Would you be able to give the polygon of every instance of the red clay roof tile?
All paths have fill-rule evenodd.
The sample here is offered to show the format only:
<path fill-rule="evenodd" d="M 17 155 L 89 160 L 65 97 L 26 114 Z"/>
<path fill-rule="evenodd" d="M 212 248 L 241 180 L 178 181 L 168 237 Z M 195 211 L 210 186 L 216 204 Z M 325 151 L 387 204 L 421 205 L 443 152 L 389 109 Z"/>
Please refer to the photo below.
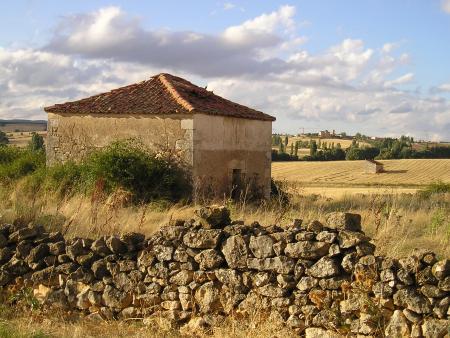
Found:
<path fill-rule="evenodd" d="M 155 76 L 148 80 L 138 83 L 115 89 L 109 92 L 96 95 L 80 100 L 58 104 L 43 108 L 47 113 L 64 113 L 85 115 L 90 114 L 150 114 L 154 115 L 167 114 L 192 114 L 199 113 L 259 120 L 274 121 L 274 117 L 223 98 L 182 78 L 163 73 Z"/>

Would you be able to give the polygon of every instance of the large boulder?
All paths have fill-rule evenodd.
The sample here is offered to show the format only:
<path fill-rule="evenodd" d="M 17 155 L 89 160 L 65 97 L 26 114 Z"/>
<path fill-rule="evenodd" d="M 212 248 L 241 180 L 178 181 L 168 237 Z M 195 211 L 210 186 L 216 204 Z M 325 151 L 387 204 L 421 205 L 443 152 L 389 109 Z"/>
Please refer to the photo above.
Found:
<path fill-rule="evenodd" d="M 361 217 L 359 214 L 355 214 L 342 212 L 335 212 L 329 213 L 326 217 L 326 225 L 330 228 L 340 230 L 361 231 Z"/>

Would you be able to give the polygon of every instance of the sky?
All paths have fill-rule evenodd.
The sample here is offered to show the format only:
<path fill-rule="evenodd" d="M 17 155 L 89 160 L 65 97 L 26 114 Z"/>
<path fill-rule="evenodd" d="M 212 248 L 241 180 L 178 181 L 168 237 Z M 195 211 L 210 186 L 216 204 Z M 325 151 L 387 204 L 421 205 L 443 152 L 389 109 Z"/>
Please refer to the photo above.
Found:
<path fill-rule="evenodd" d="M 0 119 L 46 119 L 45 106 L 85 97 L 147 79 L 156 74 L 166 72 L 183 77 L 224 97 L 275 116 L 273 131 L 281 133 L 316 132 L 324 129 L 378 136 L 412 136 L 416 139 L 450 141 L 450 0 L 410 0 L 210 1 L 146 1 L 140 0 L 112 1 L 0 0 Z"/>

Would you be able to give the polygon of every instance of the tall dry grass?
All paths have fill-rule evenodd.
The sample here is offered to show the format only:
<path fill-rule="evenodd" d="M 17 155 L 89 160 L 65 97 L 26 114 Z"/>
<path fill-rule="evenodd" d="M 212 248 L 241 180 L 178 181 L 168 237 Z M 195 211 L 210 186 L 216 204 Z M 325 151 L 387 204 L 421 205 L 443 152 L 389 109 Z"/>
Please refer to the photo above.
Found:
<path fill-rule="evenodd" d="M 291 189 L 289 201 L 276 197 L 269 201 L 264 201 L 256 204 L 248 202 L 244 198 L 237 202 L 225 199 L 214 202 L 229 206 L 233 218 L 249 223 L 256 221 L 265 226 L 276 224 L 281 226 L 289 224 L 294 219 L 325 221 L 325 216 L 328 212 L 341 211 L 358 213 L 362 215 L 363 230 L 374 239 L 379 254 L 397 257 L 408 255 L 415 248 L 430 249 L 445 257 L 450 257 L 450 193 L 433 194 L 425 197 L 419 194 L 353 194 L 330 198 L 325 196 L 304 194 L 301 190 Z M 108 196 L 88 196 L 76 195 L 66 198 L 61 198 L 47 194 L 36 196 L 29 196 L 22 193 L 19 185 L 13 190 L 0 190 L 0 197 L 3 202 L 0 206 L 0 222 L 40 223 L 52 230 L 62 231 L 66 236 L 96 237 L 100 235 L 120 233 L 132 231 L 139 232 L 149 235 L 173 219 L 194 219 L 194 210 L 199 206 L 192 204 L 173 204 L 165 202 L 150 203 L 135 205 L 129 203 L 128 194 L 120 189 Z"/>

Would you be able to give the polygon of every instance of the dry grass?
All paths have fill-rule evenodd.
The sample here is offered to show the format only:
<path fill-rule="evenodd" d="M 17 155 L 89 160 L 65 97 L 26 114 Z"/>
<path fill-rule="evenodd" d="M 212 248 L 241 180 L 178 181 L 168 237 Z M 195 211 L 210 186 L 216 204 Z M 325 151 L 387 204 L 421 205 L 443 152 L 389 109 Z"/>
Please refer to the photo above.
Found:
<path fill-rule="evenodd" d="M 274 162 L 272 165 L 272 176 L 277 180 L 285 180 L 311 186 L 352 186 L 356 185 L 363 186 L 373 185 L 394 186 L 410 186 L 425 185 L 437 180 L 445 182 L 450 182 L 450 159 L 403 159 L 401 160 L 385 160 L 381 161 L 384 165 L 385 173 L 374 174 L 364 173 L 364 161 L 343 161 L 321 162 Z"/>
<path fill-rule="evenodd" d="M 157 318 L 147 326 L 143 325 L 141 320 L 129 321 L 113 321 L 109 322 L 95 321 L 69 314 L 45 313 L 40 311 L 16 313 L 10 311 L 5 315 L 0 312 L 0 337 L 5 338 L 48 338 L 92 338 L 100 338 L 131 337 L 139 338 L 150 337 L 163 337 L 167 338 L 184 337 L 179 330 L 174 328 L 165 320 Z M 256 316 L 250 318 L 238 319 L 229 317 L 209 331 L 196 331 L 192 337 L 232 338 L 254 338 L 293 337 L 298 336 L 287 327 L 263 317 Z"/>

